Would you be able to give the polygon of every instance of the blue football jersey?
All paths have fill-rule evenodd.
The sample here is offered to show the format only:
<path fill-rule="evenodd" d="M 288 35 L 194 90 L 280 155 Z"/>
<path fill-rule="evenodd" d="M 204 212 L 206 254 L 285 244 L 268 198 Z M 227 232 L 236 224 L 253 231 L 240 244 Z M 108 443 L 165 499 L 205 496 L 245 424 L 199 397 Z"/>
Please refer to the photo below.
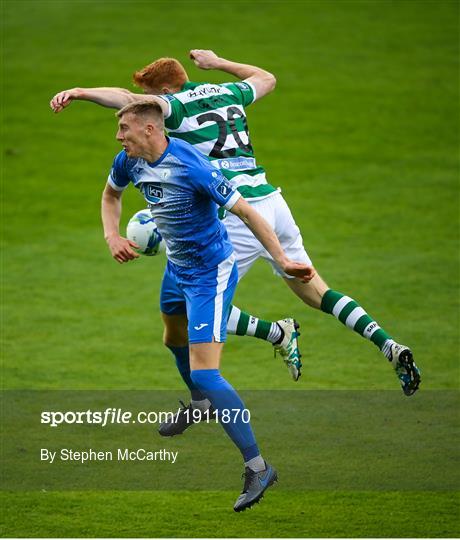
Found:
<path fill-rule="evenodd" d="M 108 180 L 109 186 L 118 191 L 122 191 L 131 183 L 140 190 L 146 200 L 160 232 L 165 241 L 167 257 L 176 265 L 189 268 L 196 267 L 205 268 L 215 266 L 228 257 L 233 249 L 224 226 L 217 217 L 218 205 L 230 209 L 240 197 L 239 192 L 234 189 L 220 171 L 211 165 L 208 159 L 187 142 L 177 139 L 169 139 L 167 149 L 157 161 L 150 163 L 142 158 L 129 158 L 124 150 L 116 156 Z"/>

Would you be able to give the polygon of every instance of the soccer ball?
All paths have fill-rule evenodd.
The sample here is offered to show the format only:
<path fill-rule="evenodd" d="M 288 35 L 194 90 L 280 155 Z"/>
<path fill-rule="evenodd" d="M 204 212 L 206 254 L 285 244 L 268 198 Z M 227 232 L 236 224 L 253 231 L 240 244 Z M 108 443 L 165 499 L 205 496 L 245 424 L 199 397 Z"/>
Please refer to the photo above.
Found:
<path fill-rule="evenodd" d="M 136 212 L 129 221 L 127 227 L 127 238 L 140 246 L 140 249 L 135 249 L 138 253 L 149 256 L 157 255 L 160 252 L 164 251 L 165 247 L 164 241 L 151 214 L 149 209 L 147 209 Z"/>

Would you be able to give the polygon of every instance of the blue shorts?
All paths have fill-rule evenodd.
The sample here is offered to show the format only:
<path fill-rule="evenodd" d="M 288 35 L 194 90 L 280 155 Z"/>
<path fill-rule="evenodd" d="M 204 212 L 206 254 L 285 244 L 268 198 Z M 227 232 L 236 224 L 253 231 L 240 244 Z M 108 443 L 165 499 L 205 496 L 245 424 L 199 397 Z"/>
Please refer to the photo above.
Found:
<path fill-rule="evenodd" d="M 210 269 L 185 268 L 168 261 L 163 278 L 160 296 L 160 305 L 162 313 L 169 315 L 187 314 L 189 343 L 225 342 L 228 312 L 238 280 L 238 274 L 234 256 L 232 253 L 228 258 L 222 261 L 217 267 Z"/>

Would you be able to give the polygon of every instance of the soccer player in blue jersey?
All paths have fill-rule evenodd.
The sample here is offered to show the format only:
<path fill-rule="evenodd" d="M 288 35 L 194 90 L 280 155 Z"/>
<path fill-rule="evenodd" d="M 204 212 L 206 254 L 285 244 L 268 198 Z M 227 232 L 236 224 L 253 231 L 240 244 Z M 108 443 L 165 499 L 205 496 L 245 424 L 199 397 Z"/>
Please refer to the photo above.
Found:
<path fill-rule="evenodd" d="M 250 423 L 245 421 L 245 406 L 237 392 L 221 375 L 219 370 L 221 353 L 226 336 L 226 316 L 238 279 L 233 248 L 223 224 L 218 218 L 218 206 L 223 207 L 240 218 L 259 240 L 283 271 L 304 281 L 310 281 L 316 272 L 310 265 L 291 261 L 285 254 L 274 232 L 268 224 L 241 196 L 221 173 L 213 167 L 205 157 L 186 142 L 167 138 L 164 133 L 164 121 L 161 107 L 152 101 L 129 104 L 117 113 L 119 119 L 117 137 L 124 148 L 115 158 L 102 199 L 102 217 L 105 237 L 113 257 L 119 262 L 126 262 L 138 256 L 133 250 L 135 244 L 120 235 L 121 197 L 124 189 L 132 183 L 144 196 L 165 242 L 168 261 L 162 284 L 160 301 L 162 314 L 167 331 L 176 332 L 180 320 L 181 328 L 179 335 L 173 336 L 183 348 L 187 346 L 186 335 L 190 354 L 190 379 L 202 396 L 209 401 L 219 418 L 225 413 L 231 419 L 221 423 L 228 435 L 241 452 L 245 466 L 245 480 L 243 489 L 234 506 L 234 511 L 243 511 L 261 499 L 266 489 L 276 481 L 277 473 L 261 456 Z"/>
<path fill-rule="evenodd" d="M 245 108 L 273 90 L 276 82 L 273 75 L 260 68 L 227 60 L 210 51 L 196 49 L 189 52 L 196 65 L 203 69 L 217 69 L 238 77 L 241 82 L 220 84 L 190 82 L 183 66 L 175 59 L 165 58 L 155 61 L 134 74 L 134 80 L 144 91 L 150 98 L 162 107 L 169 136 L 188 140 L 208 155 L 211 160 L 251 203 L 253 207 L 272 224 L 285 250 L 293 258 L 310 263 L 300 232 L 284 199 L 273 186 L 267 185 L 263 168 L 256 163 L 246 121 Z M 343 324 L 376 345 L 394 369 L 404 393 L 409 396 L 417 391 L 421 378 L 410 348 L 395 341 L 353 298 L 330 288 L 318 274 L 308 283 L 303 283 L 280 272 L 276 272 L 284 278 L 287 285 L 305 304 L 332 315 Z M 127 103 L 146 98 L 123 89 L 106 88 L 86 89 L 77 88 L 58 93 L 51 101 L 51 106 L 57 113 L 76 99 L 88 100 L 105 106 L 119 108 Z M 235 249 L 240 277 L 259 256 L 270 261 L 259 242 L 231 213 L 224 222 Z M 300 364 L 291 363 L 291 367 L 300 369 Z"/>

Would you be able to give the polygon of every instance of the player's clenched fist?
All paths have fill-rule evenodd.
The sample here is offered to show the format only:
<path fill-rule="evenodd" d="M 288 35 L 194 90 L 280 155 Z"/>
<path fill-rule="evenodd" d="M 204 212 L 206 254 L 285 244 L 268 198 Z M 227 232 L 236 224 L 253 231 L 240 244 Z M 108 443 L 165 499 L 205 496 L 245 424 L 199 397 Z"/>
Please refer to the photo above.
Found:
<path fill-rule="evenodd" d="M 196 66 L 202 69 L 214 69 L 218 67 L 219 57 L 211 50 L 194 49 L 190 51 L 190 57 L 194 62 Z"/>

